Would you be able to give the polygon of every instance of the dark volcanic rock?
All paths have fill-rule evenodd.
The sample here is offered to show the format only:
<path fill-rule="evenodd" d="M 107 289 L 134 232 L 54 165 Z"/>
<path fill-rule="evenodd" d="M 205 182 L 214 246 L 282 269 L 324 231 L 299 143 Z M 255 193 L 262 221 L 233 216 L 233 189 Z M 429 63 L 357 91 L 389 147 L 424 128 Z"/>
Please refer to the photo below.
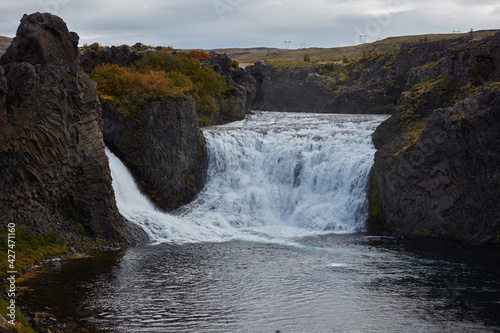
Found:
<path fill-rule="evenodd" d="M 38 13 L 30 15 L 24 15 L 13 42 L 6 52 L 2 57 L 1 65 L 13 62 L 27 62 L 33 65 L 39 64 L 44 65 L 48 63 L 57 61 L 61 63 L 72 64 L 74 63 L 78 54 L 78 34 L 69 32 L 63 20 L 56 16 Z"/>
<path fill-rule="evenodd" d="M 104 140 L 110 148 L 129 168 L 142 189 L 158 207 L 164 210 L 171 210 L 191 201 L 203 187 L 208 162 L 204 138 L 199 128 L 194 102 L 190 96 L 173 101 L 158 101 L 149 103 L 144 109 L 132 115 L 126 115 L 117 110 L 111 102 L 106 101 L 102 102 L 103 108 L 104 130 Z"/>
<path fill-rule="evenodd" d="M 497 57 L 493 51 L 500 35 L 498 34 L 478 41 L 468 38 L 462 38 L 410 44 L 403 44 L 399 50 L 381 54 L 372 54 L 357 60 L 352 60 L 347 63 L 332 63 L 297 66 L 278 65 L 272 66 L 259 62 L 245 69 L 255 80 L 255 96 L 250 104 L 253 109 L 266 110 L 341 113 L 392 113 L 401 98 L 403 92 L 427 89 L 425 99 L 420 106 L 420 111 L 425 111 L 429 115 L 434 109 L 452 105 L 457 99 L 457 88 L 463 88 L 468 84 L 475 86 L 485 83 L 498 75 Z"/>
<path fill-rule="evenodd" d="M 255 97 L 251 105 L 252 109 L 298 112 L 324 112 L 327 107 L 327 103 L 333 97 L 333 93 L 321 79 L 316 68 L 310 67 L 286 68 L 271 67 L 259 62 L 247 69 L 256 80 L 256 92 Z"/>
<path fill-rule="evenodd" d="M 124 244 L 144 240 L 145 234 L 129 225 L 117 211 L 101 129 L 101 107 L 97 97 L 95 83 L 77 69 L 75 62 L 77 55 L 77 35 L 69 32 L 64 22 L 54 15 L 37 13 L 23 16 L 16 37 L 6 53 L 0 60 L 0 156 L 0 216 L 2 220 L 22 225 L 31 232 L 41 234 L 56 232 L 63 238 L 76 234 L 85 234 L 95 238 L 101 237 Z"/>
<path fill-rule="evenodd" d="M 214 52 L 209 53 L 211 57 L 210 64 L 214 67 L 214 71 L 224 76 L 227 82 L 233 86 L 232 90 L 228 92 L 227 97 L 234 97 L 238 99 L 239 103 L 238 111 L 231 115 L 220 115 L 222 122 L 232 121 L 242 119 L 250 109 L 250 104 L 254 97 L 255 86 L 255 82 L 254 78 L 241 68 L 234 69 L 232 60 L 225 54 L 218 54 Z"/>
<path fill-rule="evenodd" d="M 244 88 L 244 92 L 246 98 L 244 108 L 247 113 L 251 108 L 251 103 L 255 98 L 257 90 L 257 86 L 255 78 L 251 75 L 243 68 L 236 68 L 232 73 L 232 78 L 235 83 L 240 86 Z"/>
<path fill-rule="evenodd" d="M 370 189 L 370 207 L 374 225 L 396 233 L 420 236 L 444 237 L 482 241 L 500 241 L 500 235 L 500 56 L 500 34 L 480 40 L 468 39 L 401 47 L 408 53 L 410 48 L 415 58 L 399 53 L 396 62 L 409 62 L 407 68 L 406 79 L 405 86 L 410 90 L 403 93 L 394 115 L 379 126 L 372 137 L 377 148 Z M 435 57 L 430 65 L 424 63 L 425 56 Z M 418 66 L 409 68 L 412 64 Z"/>
<path fill-rule="evenodd" d="M 292 67 L 282 66 L 268 66 L 263 61 L 246 68 L 247 72 L 256 80 L 255 96 L 251 103 L 251 109 L 299 112 L 338 113 L 372 113 L 389 105 L 393 107 L 400 93 L 395 83 L 389 64 L 394 56 L 390 54 L 382 58 L 359 61 L 354 64 L 328 64 L 329 69 L 322 65 L 316 65 Z"/>
<path fill-rule="evenodd" d="M 90 74 L 98 65 L 107 64 L 115 64 L 121 66 L 131 66 L 135 61 L 139 60 L 142 56 L 140 53 L 126 45 L 106 47 L 101 47 L 96 44 L 94 44 L 85 49 L 78 59 L 78 65 L 85 73 Z"/>
<path fill-rule="evenodd" d="M 414 146 L 404 149 L 400 153 L 391 154 L 389 150 L 383 149 L 377 152 L 373 175 L 377 186 L 383 214 L 389 227 L 394 228 L 400 233 L 473 239 L 492 238 L 500 234 L 500 92 L 482 92 L 451 107 L 434 111 Z"/>
<path fill-rule="evenodd" d="M 386 95 L 375 93 L 367 87 L 351 86 L 344 89 L 332 99 L 327 102 L 327 104 L 323 110 L 330 113 L 370 113 L 378 107 L 382 107 L 386 105 L 391 104 L 391 100 L 388 100 Z"/>

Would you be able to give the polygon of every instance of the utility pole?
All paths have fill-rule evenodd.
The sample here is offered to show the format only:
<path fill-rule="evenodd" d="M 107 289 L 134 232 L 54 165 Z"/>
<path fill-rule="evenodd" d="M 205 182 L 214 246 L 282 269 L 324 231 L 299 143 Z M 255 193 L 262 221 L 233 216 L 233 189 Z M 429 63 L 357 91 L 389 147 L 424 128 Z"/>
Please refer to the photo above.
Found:
<path fill-rule="evenodd" d="M 306 48 L 306 44 L 305 43 L 301 43 L 301 49 L 305 49 Z"/>
<path fill-rule="evenodd" d="M 359 36 L 361 44 L 364 44 L 366 40 L 367 35 L 366 37 L 366 35 L 361 35 Z"/>
<path fill-rule="evenodd" d="M 285 48 L 288 49 L 290 47 L 291 41 L 284 41 L 285 45 Z"/>

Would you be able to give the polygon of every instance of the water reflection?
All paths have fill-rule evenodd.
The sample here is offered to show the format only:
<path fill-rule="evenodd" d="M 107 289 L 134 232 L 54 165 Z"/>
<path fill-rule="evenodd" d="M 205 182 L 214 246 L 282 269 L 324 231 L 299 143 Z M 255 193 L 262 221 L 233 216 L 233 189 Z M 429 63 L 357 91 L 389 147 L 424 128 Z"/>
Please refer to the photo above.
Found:
<path fill-rule="evenodd" d="M 399 243 L 389 243 L 361 235 L 325 235 L 301 239 L 295 246 L 246 242 L 206 243 L 178 245 L 169 244 L 132 248 L 122 253 L 71 262 L 58 272 L 52 271 L 43 274 L 34 287 L 34 293 L 24 298 L 38 299 L 40 304 L 59 308 L 59 315 L 74 320 L 79 319 L 74 309 L 79 305 L 88 320 L 79 323 L 96 332 L 298 332 L 493 332 L 500 329 L 500 282 L 498 265 L 489 265 L 470 258 L 428 255 L 417 249 L 410 250 Z M 62 293 L 53 293 L 55 284 Z"/>

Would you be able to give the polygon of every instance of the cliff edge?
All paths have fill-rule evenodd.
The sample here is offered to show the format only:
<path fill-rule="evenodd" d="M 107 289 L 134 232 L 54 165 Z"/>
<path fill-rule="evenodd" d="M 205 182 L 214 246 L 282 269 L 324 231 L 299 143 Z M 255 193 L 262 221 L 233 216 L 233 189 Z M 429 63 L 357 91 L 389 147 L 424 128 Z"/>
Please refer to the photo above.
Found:
<path fill-rule="evenodd" d="M 107 158 L 105 154 L 102 132 L 101 107 L 96 92 L 96 84 L 76 67 L 78 34 L 69 32 L 66 25 L 59 17 L 49 14 L 34 13 L 23 17 L 15 38 L 5 54 L 0 58 L 0 178 L 0 219 L 8 223 L 15 223 L 18 228 L 35 235 L 56 234 L 62 243 L 71 245 L 83 240 L 93 240 L 104 239 L 113 244 L 121 245 L 137 243 L 145 239 L 144 233 L 124 220 L 116 207 Z"/>
<path fill-rule="evenodd" d="M 471 241 L 500 242 L 500 34 L 480 39 L 464 39 L 404 45 L 394 57 L 396 79 L 404 88 L 393 116 L 379 126 L 373 136 L 377 149 L 370 187 L 370 211 L 374 221 L 371 225 L 394 234 L 467 240 Z"/>

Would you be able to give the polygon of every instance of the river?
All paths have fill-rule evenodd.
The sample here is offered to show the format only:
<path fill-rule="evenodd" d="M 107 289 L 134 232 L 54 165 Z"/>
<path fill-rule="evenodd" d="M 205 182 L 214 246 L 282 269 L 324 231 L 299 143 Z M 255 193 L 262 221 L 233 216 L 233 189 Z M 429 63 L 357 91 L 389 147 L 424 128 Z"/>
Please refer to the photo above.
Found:
<path fill-rule="evenodd" d="M 72 327 L 82 326 L 94 332 L 500 332 L 500 268 L 497 252 L 477 247 L 469 248 L 460 244 L 425 240 L 411 241 L 368 235 L 364 226 L 367 216 L 366 186 L 375 151 L 371 139 L 372 132 L 386 116 L 356 115 L 324 115 L 257 112 L 242 121 L 204 129 L 209 155 L 208 183 L 194 202 L 171 214 L 158 212 L 140 192 L 124 165 L 108 151 L 118 208 L 125 217 L 144 228 L 151 240 L 150 244 L 87 259 L 71 260 L 60 268 L 42 271 L 32 287 L 35 292 L 23 294 L 30 306 L 49 306 Z"/>

